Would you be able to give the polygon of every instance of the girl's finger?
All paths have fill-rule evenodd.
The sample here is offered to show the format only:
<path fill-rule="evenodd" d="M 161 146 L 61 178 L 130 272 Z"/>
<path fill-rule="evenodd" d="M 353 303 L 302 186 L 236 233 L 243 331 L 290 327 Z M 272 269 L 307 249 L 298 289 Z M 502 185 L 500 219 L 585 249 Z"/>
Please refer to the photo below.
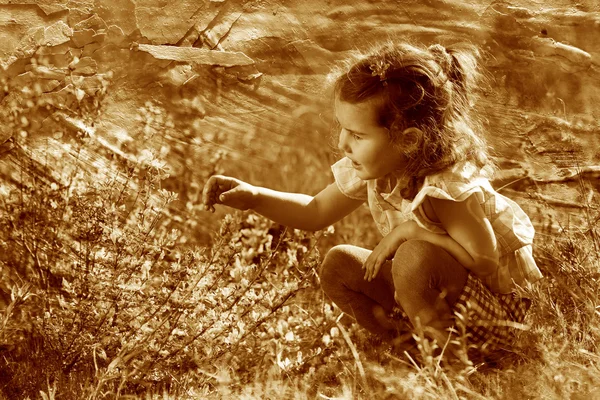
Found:
<path fill-rule="evenodd" d="M 236 188 L 231 189 L 224 192 L 219 195 L 219 201 L 223 202 L 227 201 L 231 201 L 233 199 L 240 193 L 240 189 L 236 187 Z"/>
<path fill-rule="evenodd" d="M 373 267 L 373 268 L 371 272 L 371 280 L 372 280 L 376 277 L 378 269 L 378 263 L 376 262 Z"/>
<path fill-rule="evenodd" d="M 366 280 L 371 281 L 373 277 L 373 272 L 378 261 L 379 255 L 375 251 L 370 255 L 372 256 L 370 261 L 369 266 L 367 273 L 365 277 Z"/>
<path fill-rule="evenodd" d="M 371 263 L 368 259 L 367 262 L 364 267 L 365 269 L 365 271 L 364 280 L 368 280 L 369 274 L 370 276 L 371 267 Z"/>
<path fill-rule="evenodd" d="M 380 258 L 376 260 L 373 266 L 371 274 L 371 280 L 375 278 L 377 275 L 384 261 Z"/>
<path fill-rule="evenodd" d="M 369 265 L 371 264 L 375 253 L 373 252 L 370 253 L 363 265 L 363 269 L 364 269 Z"/>
<path fill-rule="evenodd" d="M 203 189 L 202 196 L 202 201 L 205 205 L 209 206 L 209 195 L 212 191 L 212 187 L 214 183 L 216 178 L 215 176 L 211 176 L 206 183 Z"/>
<path fill-rule="evenodd" d="M 373 273 L 373 277 L 374 279 L 377 275 L 381 267 L 382 263 L 378 262 L 380 263 L 376 263 Z"/>
<path fill-rule="evenodd" d="M 372 252 L 368 257 L 366 261 L 363 263 L 361 267 L 365 272 L 363 279 L 367 280 L 368 272 L 369 270 L 369 266 L 371 262 L 372 256 Z"/>
<path fill-rule="evenodd" d="M 202 202 L 206 207 L 207 203 L 207 197 L 208 187 L 210 180 L 209 178 L 209 181 L 206 182 L 203 188 L 202 195 Z"/>

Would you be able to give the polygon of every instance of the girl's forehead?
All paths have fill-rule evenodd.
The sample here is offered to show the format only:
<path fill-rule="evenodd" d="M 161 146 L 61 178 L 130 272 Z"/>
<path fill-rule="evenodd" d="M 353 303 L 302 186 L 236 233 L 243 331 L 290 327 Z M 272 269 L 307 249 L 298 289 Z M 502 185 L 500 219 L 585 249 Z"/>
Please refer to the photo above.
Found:
<path fill-rule="evenodd" d="M 338 98 L 336 98 L 334 106 L 336 119 L 341 123 L 363 127 L 380 128 L 378 121 L 377 106 L 372 102 L 351 103 L 343 101 Z M 351 125 L 345 128 L 352 129 Z"/>

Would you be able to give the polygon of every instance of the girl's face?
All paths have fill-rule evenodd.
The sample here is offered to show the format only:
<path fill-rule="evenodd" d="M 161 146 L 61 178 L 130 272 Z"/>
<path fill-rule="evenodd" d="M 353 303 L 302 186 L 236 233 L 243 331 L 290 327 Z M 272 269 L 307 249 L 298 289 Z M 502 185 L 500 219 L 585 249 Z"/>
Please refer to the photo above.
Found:
<path fill-rule="evenodd" d="M 336 99 L 335 104 L 335 116 L 341 128 L 339 139 L 338 148 L 344 152 L 346 157 L 352 160 L 354 169 L 362 180 L 368 180 L 380 178 L 392 172 L 402 170 L 406 164 L 406 159 L 395 147 L 389 138 L 388 129 L 378 124 L 375 106 L 369 102 L 353 104 Z"/>

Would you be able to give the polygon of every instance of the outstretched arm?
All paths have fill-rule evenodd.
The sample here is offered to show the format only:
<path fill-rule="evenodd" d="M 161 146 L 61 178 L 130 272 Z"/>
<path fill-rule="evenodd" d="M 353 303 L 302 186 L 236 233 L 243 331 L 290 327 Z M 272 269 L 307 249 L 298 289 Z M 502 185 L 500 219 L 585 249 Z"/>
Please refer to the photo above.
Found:
<path fill-rule="evenodd" d="M 210 178 L 204 188 L 203 195 L 203 203 L 207 209 L 214 209 L 214 204 L 220 204 L 244 210 L 251 209 L 264 216 L 278 223 L 294 228 L 310 231 L 320 230 L 336 222 L 354 210 L 364 202 L 349 198 L 342 193 L 335 183 L 328 186 L 315 196 L 305 194 L 282 192 L 252 185 L 234 178 L 216 175 Z"/>
<path fill-rule="evenodd" d="M 255 206 L 253 210 L 266 217 L 287 226 L 310 231 L 320 230 L 336 222 L 352 212 L 361 205 L 363 201 L 352 199 L 344 195 L 339 189 L 335 183 L 328 186 L 315 196 L 294 193 L 280 192 L 264 188 L 259 188 Z"/>

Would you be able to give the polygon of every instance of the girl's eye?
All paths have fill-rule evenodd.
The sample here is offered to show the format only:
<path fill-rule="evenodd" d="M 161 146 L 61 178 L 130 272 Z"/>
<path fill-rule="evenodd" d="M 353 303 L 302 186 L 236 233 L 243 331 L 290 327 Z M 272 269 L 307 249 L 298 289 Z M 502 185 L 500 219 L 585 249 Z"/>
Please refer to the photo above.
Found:
<path fill-rule="evenodd" d="M 335 121 L 336 125 L 337 125 L 338 129 L 345 130 L 347 135 L 348 135 L 354 139 L 355 140 L 362 140 L 363 138 L 363 137 L 350 130 L 343 128 L 339 122 Z"/>

